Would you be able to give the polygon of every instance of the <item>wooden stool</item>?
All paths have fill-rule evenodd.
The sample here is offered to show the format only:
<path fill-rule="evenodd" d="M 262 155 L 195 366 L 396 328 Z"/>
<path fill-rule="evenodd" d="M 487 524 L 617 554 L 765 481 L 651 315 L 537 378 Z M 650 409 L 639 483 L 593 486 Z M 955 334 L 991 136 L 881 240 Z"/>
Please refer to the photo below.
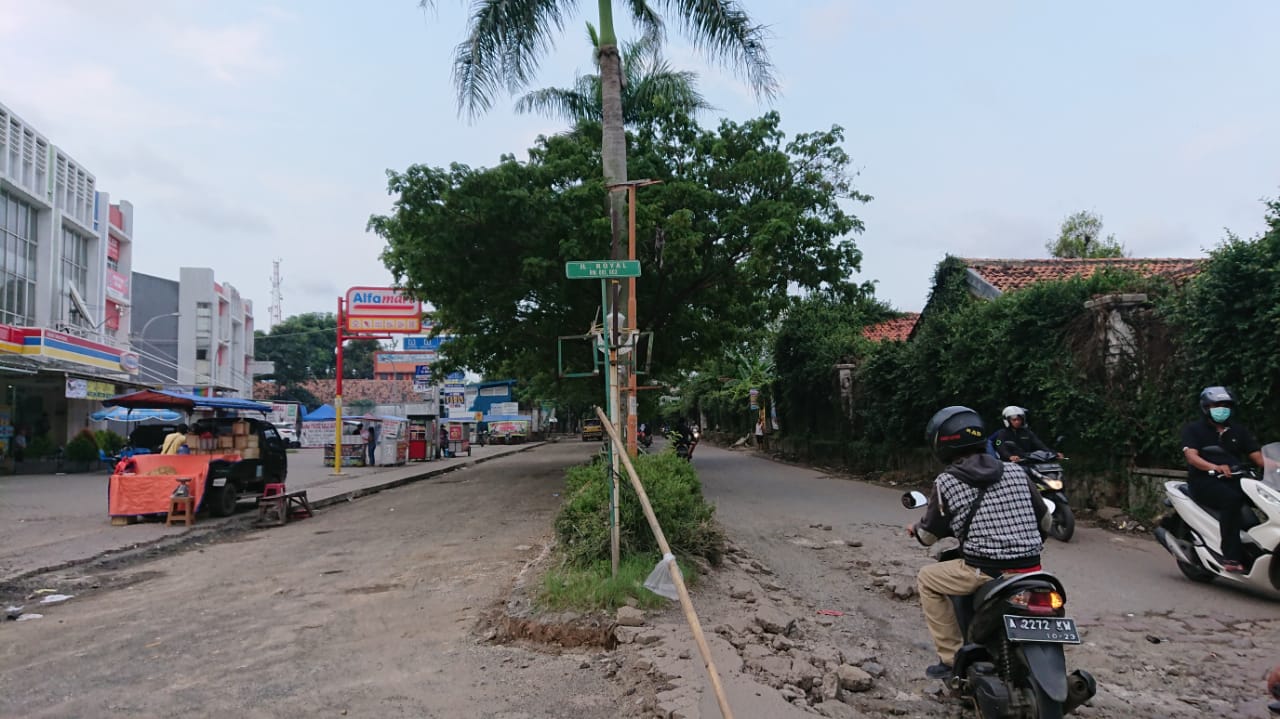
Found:
<path fill-rule="evenodd" d="M 169 526 L 176 522 L 181 521 L 188 527 L 194 525 L 195 503 L 194 497 L 186 496 L 188 497 L 171 497 L 165 525 Z"/>
<path fill-rule="evenodd" d="M 309 503 L 306 490 L 300 490 L 283 495 L 286 501 L 286 509 L 289 514 L 290 519 L 308 518 L 313 516 L 312 510 Z"/>
<path fill-rule="evenodd" d="M 267 497 L 258 498 L 258 516 L 255 524 L 262 526 L 282 526 L 289 521 L 287 495 L 278 494 Z"/>

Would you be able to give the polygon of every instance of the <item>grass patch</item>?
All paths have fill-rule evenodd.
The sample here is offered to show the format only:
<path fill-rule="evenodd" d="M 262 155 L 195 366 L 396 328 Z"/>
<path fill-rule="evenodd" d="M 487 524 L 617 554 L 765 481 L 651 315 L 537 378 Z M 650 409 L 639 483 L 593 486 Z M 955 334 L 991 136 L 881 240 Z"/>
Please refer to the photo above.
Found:
<path fill-rule="evenodd" d="M 544 577 L 537 601 L 539 607 L 546 610 L 573 610 L 578 611 L 611 610 L 626 604 L 628 598 L 634 598 L 643 609 L 667 607 L 672 602 L 645 589 L 643 583 L 658 561 L 659 555 L 627 555 L 621 559 L 617 578 L 611 577 L 611 563 L 606 560 L 578 566 L 564 561 L 549 570 Z M 681 573 L 690 587 L 696 583 L 697 575 L 686 562 L 680 562 Z"/>

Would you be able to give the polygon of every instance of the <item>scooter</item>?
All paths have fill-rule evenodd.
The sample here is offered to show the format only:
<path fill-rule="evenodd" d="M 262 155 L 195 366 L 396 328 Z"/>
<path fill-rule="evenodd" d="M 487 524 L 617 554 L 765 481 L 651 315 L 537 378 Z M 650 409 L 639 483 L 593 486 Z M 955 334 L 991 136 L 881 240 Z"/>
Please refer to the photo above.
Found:
<path fill-rule="evenodd" d="M 1036 450 L 1029 453 L 1020 463 L 1032 479 L 1043 498 L 1050 501 L 1055 506 L 1048 535 L 1060 541 L 1069 543 L 1074 533 L 1075 520 L 1064 490 L 1063 467 L 1054 451 Z"/>
<path fill-rule="evenodd" d="M 1059 579 L 1047 572 L 1039 571 L 994 578 L 971 595 L 950 597 L 965 641 L 956 656 L 951 677 L 945 682 L 952 691 L 972 702 L 982 719 L 1060 719 L 1092 698 L 1097 690 L 1095 678 L 1083 669 L 1067 673 L 1063 645 L 1082 643 L 1075 620 L 1065 615 L 1065 590 Z M 909 509 L 926 506 L 928 497 L 919 492 L 909 492 L 902 497 L 903 506 Z M 939 553 L 938 561 L 960 558 L 959 546 Z"/>
<path fill-rule="evenodd" d="M 1172 511 L 1161 519 L 1153 534 L 1174 558 L 1178 567 L 1187 578 L 1196 582 L 1209 583 L 1220 577 L 1269 592 L 1280 592 L 1280 558 L 1276 555 L 1280 544 L 1280 443 L 1272 443 L 1261 448 L 1265 466 L 1260 472 L 1254 468 L 1232 467 L 1232 475 L 1239 477 L 1240 486 L 1248 500 L 1243 509 L 1241 528 L 1245 573 L 1230 573 L 1223 569 L 1220 541 L 1219 512 L 1199 505 L 1191 497 L 1188 484 L 1182 481 L 1165 482 L 1166 497 L 1164 502 Z"/>

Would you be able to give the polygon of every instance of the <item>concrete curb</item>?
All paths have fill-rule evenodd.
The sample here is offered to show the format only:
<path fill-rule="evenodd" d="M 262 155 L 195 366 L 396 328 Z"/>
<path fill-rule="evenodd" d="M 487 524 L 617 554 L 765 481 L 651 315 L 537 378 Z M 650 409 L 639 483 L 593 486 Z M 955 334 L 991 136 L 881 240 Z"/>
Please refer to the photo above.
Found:
<path fill-rule="evenodd" d="M 548 442 L 538 442 L 522 446 L 516 450 L 486 457 L 471 459 L 465 462 L 447 467 L 427 471 L 419 474 L 388 480 L 373 486 L 360 488 L 309 502 L 314 509 L 324 508 L 336 504 L 383 491 L 447 474 L 492 460 L 513 455 L 541 447 Z"/>
<path fill-rule="evenodd" d="M 136 543 L 126 547 L 114 548 L 86 557 L 63 561 L 0 578 L 0 589 L 7 585 L 15 585 L 46 573 L 64 570 L 132 552 L 143 552 L 167 543 L 178 545 L 193 543 L 206 536 L 229 528 L 236 524 L 241 524 L 240 530 L 267 529 L 253 526 L 253 519 L 248 511 L 231 517 L 208 520 L 186 532 Z M 399 487 L 440 476 L 489 461 L 535 449 L 550 442 L 543 441 L 520 446 L 517 450 L 476 458 L 455 465 L 434 469 L 406 477 L 400 477 L 310 502 L 313 509 L 321 509 L 393 488 Z"/>

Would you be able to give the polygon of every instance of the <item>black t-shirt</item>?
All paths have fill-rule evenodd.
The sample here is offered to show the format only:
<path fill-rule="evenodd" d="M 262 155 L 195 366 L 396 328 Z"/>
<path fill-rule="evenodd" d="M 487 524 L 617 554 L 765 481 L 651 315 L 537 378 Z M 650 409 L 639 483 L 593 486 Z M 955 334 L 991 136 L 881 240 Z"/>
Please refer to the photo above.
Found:
<path fill-rule="evenodd" d="M 1024 427 L 1016 430 L 1011 427 L 1005 427 L 996 432 L 992 437 L 992 444 L 1002 460 L 1008 461 L 1011 456 L 1016 455 L 1024 457 L 1030 452 L 1038 450 L 1052 451 L 1028 428 Z"/>
<path fill-rule="evenodd" d="M 1250 431 L 1244 426 L 1229 422 L 1223 432 L 1219 433 L 1216 427 L 1205 418 L 1185 425 L 1181 432 L 1181 444 L 1184 449 L 1189 448 L 1197 450 L 1202 458 L 1213 464 L 1224 464 L 1230 466 L 1240 466 L 1249 464 L 1249 455 L 1260 450 L 1260 446 Z M 1188 478 L 1193 479 L 1209 479 L 1208 472 L 1188 465 Z"/>

